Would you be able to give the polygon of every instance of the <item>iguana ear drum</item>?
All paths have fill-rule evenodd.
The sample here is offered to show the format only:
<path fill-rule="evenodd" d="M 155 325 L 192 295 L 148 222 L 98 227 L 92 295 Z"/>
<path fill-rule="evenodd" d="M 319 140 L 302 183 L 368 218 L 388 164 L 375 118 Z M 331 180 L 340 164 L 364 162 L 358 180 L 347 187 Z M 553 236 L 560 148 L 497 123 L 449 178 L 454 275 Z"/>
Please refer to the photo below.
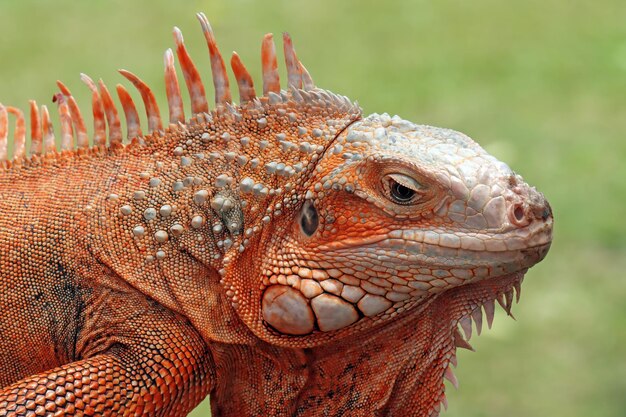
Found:
<path fill-rule="evenodd" d="M 314 234 L 317 229 L 319 225 L 319 218 L 317 210 L 314 205 L 311 201 L 306 201 L 303 206 L 302 210 L 300 214 L 300 225 L 302 229 L 303 233 L 310 237 Z"/>

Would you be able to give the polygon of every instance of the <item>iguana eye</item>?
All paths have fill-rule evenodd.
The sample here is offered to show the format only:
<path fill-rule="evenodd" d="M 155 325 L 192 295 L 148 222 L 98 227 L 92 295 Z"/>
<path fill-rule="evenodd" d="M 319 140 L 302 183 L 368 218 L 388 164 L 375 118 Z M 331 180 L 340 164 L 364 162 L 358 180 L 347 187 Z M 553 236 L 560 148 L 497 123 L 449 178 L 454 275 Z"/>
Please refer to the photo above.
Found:
<path fill-rule="evenodd" d="M 401 205 L 406 205 L 414 203 L 418 201 L 425 190 L 422 185 L 412 178 L 403 174 L 395 173 L 386 175 L 383 180 L 383 188 L 391 201 Z"/>
<path fill-rule="evenodd" d="M 314 205 L 310 201 L 306 201 L 302 209 L 300 217 L 300 225 L 303 232 L 309 237 L 313 235 L 317 229 L 319 224 L 319 217 L 316 209 Z"/>

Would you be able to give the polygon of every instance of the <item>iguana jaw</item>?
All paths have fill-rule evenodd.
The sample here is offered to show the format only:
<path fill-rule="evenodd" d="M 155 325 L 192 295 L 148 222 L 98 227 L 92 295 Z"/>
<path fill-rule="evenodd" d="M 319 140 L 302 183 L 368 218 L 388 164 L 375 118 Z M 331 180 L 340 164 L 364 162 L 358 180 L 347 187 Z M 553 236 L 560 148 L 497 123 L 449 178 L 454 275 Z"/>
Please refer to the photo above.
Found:
<path fill-rule="evenodd" d="M 396 275 L 392 277 L 379 273 L 379 282 L 384 279 L 399 283 L 392 287 L 400 298 L 393 302 L 387 301 L 379 310 L 376 303 L 365 305 L 339 289 L 337 293 L 322 280 L 321 294 L 329 293 L 327 298 L 333 301 L 340 298 L 354 306 L 354 310 L 349 311 L 352 323 L 341 327 L 341 310 L 332 310 L 333 321 L 319 315 L 319 304 L 314 314 L 302 303 L 294 302 L 293 295 L 301 296 L 300 291 L 308 296 L 304 283 L 311 280 L 313 274 L 322 273 L 318 270 L 295 272 L 305 276 L 312 275 L 308 278 L 275 274 L 259 286 L 260 293 L 264 295 L 260 304 L 262 318 L 255 320 L 253 315 L 247 323 L 256 335 L 269 343 L 293 347 L 313 347 L 358 334 L 369 334 L 372 329 L 408 315 L 415 317 L 447 305 L 438 326 L 449 327 L 461 322 L 467 329 L 467 319 L 462 319 L 484 304 L 489 323 L 493 317 L 493 304 L 497 299 L 510 315 L 511 301 L 514 287 L 518 289 L 528 268 L 545 258 L 551 242 L 547 239 L 544 243 L 515 251 L 504 251 L 489 253 L 469 253 L 465 256 L 472 259 L 475 266 L 442 264 L 436 267 L 431 263 L 428 275 L 419 276 L 419 271 L 426 268 L 414 267 L 410 272 L 400 273 L 405 279 Z M 308 327 L 300 328 L 292 327 L 274 328 L 273 313 L 283 316 L 297 314 L 309 315 Z M 328 252 L 316 261 L 321 265 L 329 265 L 332 259 L 344 259 L 349 256 L 344 247 L 343 251 Z M 350 268 L 341 268 L 335 261 L 334 268 L 324 270 L 343 282 L 350 282 L 345 276 L 338 277 L 344 272 L 350 272 Z M 446 287 L 438 286 L 432 274 L 442 276 L 445 272 L 449 278 Z M 354 254 L 367 259 L 367 245 L 355 248 Z M 284 297 L 272 311 L 264 310 L 269 302 Z M 475 255 L 496 255 L 479 265 Z M 407 289 L 412 292 L 401 293 L 400 282 L 410 281 Z M 299 293 L 292 289 L 292 279 L 301 281 Z M 370 246 L 380 249 L 385 246 L 386 240 Z M 338 319 L 339 324 L 337 329 L 327 329 L 322 326 L 336 324 Z M 406 261 L 406 265 L 419 265 L 414 258 Z M 396 253 L 393 257 L 408 259 L 405 255 Z M 415 274 L 411 280 L 405 277 L 407 273 Z M 449 330 L 452 343 L 456 333 Z M 377 310 L 367 315 L 368 308 Z M 454 277 L 450 271 L 460 277 L 453 281 Z M 372 301 L 383 297 L 375 297 L 371 294 Z M 346 283 L 343 288 L 351 287 Z M 270 290 L 272 299 L 268 299 Z M 458 343 L 463 343 L 457 336 Z M 278 322 L 278 326 L 285 325 Z"/>

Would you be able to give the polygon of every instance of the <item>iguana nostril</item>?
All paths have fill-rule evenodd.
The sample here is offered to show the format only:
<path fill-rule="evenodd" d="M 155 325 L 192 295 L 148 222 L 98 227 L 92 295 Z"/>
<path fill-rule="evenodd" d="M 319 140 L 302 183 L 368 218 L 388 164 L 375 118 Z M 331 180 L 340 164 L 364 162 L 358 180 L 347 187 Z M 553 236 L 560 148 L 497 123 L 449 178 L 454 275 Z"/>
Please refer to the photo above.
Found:
<path fill-rule="evenodd" d="M 529 221 L 528 216 L 526 216 L 526 211 L 522 203 L 516 203 L 510 207 L 509 212 L 509 218 L 511 222 L 518 227 L 522 227 L 528 225 Z"/>

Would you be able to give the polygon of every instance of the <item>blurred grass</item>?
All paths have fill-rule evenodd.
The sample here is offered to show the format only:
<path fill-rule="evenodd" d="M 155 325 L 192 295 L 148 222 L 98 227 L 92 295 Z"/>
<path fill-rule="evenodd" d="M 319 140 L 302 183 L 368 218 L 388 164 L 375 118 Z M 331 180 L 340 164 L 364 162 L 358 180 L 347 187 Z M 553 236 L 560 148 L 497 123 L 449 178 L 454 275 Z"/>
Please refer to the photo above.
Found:
<path fill-rule="evenodd" d="M 366 112 L 388 112 L 421 123 L 450 127 L 468 133 L 548 196 L 556 217 L 555 241 L 549 257 L 527 275 L 521 304 L 516 308 L 517 323 L 497 315 L 494 329 L 473 341 L 478 353 L 461 353 L 457 374 L 461 383 L 460 391 L 448 390 L 450 408 L 444 416 L 576 417 L 626 415 L 626 284 L 624 278 L 626 267 L 626 29 L 626 3 L 622 0 L 581 1 L 531 0 L 522 2 L 438 0 L 312 2 L 303 0 L 256 2 L 248 0 L 214 1 L 68 1 L 7 0 L 0 2 L 0 95 L 1 102 L 25 108 L 29 97 L 50 105 L 55 79 L 63 79 L 87 110 L 90 98 L 78 79 L 79 71 L 108 80 L 110 88 L 122 78 L 113 72 L 122 66 L 139 74 L 154 88 L 162 108 L 166 109 L 162 84 L 162 50 L 173 45 L 170 29 L 175 24 L 183 28 L 190 51 L 206 75 L 205 45 L 193 13 L 202 10 L 208 14 L 224 53 L 236 48 L 258 81 L 260 40 L 263 32 L 291 32 L 301 57 L 319 85 L 358 100 Z M 192 416 L 209 415 L 205 403 Z"/>

